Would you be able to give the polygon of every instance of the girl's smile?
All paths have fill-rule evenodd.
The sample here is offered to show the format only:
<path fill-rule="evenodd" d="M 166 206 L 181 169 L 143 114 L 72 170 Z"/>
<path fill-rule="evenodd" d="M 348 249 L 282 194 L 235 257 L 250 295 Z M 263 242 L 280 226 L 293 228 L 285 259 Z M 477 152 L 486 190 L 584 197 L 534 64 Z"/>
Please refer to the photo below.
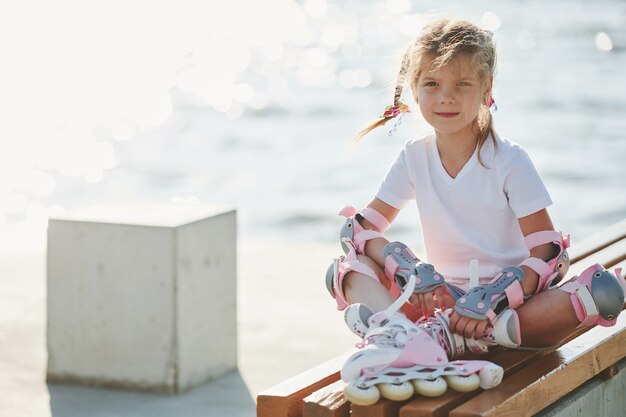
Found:
<path fill-rule="evenodd" d="M 455 112 L 435 112 L 436 115 L 441 117 L 448 118 L 454 117 L 460 114 L 461 113 Z"/>

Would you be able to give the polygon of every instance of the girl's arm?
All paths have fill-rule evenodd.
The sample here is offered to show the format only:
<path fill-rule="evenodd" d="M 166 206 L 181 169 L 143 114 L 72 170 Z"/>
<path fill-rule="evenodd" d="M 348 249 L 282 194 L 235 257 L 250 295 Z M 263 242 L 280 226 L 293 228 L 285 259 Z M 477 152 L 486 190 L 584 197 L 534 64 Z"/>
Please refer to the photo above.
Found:
<path fill-rule="evenodd" d="M 367 207 L 372 208 L 376 210 L 380 213 L 391 223 L 397 216 L 400 210 L 388 204 L 377 198 L 374 198 L 368 205 Z M 371 226 L 367 221 L 366 223 L 371 227 Z"/>
<path fill-rule="evenodd" d="M 374 260 L 380 267 L 384 269 L 385 262 L 383 256 L 383 247 L 390 242 L 386 239 L 382 238 L 378 238 L 367 242 L 365 249 L 366 255 Z M 397 216 L 400 210 L 388 204 L 377 198 L 374 198 L 368 205 L 367 207 L 375 209 L 386 218 L 390 224 Z M 359 222 L 363 228 L 375 230 L 374 226 L 362 217 Z"/>
<path fill-rule="evenodd" d="M 454 332 L 469 338 L 481 338 L 489 324 L 489 320 L 478 320 L 459 315 L 456 311 L 450 315 L 450 329 Z M 546 208 L 532 214 L 518 219 L 521 231 L 525 237 L 536 232 L 550 230 L 555 230 Z M 551 243 L 547 243 L 533 248 L 530 252 L 530 256 L 534 257 L 547 261 L 558 255 L 559 248 Z M 525 295 L 530 295 L 535 293 L 537 286 L 539 276 L 535 271 L 526 266 L 521 266 L 525 274 L 522 286 Z"/>
<path fill-rule="evenodd" d="M 521 230 L 525 237 L 536 232 L 548 230 L 552 231 L 555 230 L 546 208 L 532 214 L 518 219 Z M 538 258 L 547 261 L 558 255 L 559 248 L 551 243 L 547 243 L 536 247 L 530 251 L 530 256 Z M 525 279 L 522 285 L 525 295 L 533 294 L 536 291 L 538 282 L 538 274 L 533 270 L 526 266 L 521 266 L 525 273 Z"/>

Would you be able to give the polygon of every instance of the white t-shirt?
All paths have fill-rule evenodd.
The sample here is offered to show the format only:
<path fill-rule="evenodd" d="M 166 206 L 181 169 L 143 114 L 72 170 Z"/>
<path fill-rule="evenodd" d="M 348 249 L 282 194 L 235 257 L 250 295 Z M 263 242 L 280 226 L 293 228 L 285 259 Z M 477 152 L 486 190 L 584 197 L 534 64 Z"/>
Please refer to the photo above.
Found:
<path fill-rule="evenodd" d="M 475 259 L 479 260 L 479 273 L 480 283 L 485 283 L 492 279 L 501 269 L 518 264 L 530 255 L 517 219 L 532 214 L 552 204 L 551 199 L 541 179 L 526 152 L 518 145 L 497 136 L 495 150 L 490 136 L 485 142 L 480 152 L 484 167 L 478 160 L 478 149 L 454 179 L 443 168 L 434 134 L 421 139 L 409 141 L 389 170 L 378 191 L 376 197 L 399 210 L 411 200 L 416 200 L 422 227 L 427 261 L 450 282 L 468 289 L 469 260 Z"/>

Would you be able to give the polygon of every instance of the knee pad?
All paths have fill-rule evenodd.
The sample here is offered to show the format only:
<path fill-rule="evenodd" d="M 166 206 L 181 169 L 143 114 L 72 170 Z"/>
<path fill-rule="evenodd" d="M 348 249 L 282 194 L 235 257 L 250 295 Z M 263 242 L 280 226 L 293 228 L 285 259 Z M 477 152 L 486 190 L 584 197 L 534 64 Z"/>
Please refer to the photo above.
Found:
<path fill-rule="evenodd" d="M 353 271 L 361 273 L 379 282 L 380 282 L 375 272 L 367 265 L 358 260 L 356 251 L 349 241 L 346 243 L 350 249 L 346 255 L 335 258 L 327 270 L 326 275 L 326 286 L 330 294 L 337 301 L 337 310 L 344 310 L 349 304 L 343 291 L 343 280 L 347 273 Z"/>
<path fill-rule="evenodd" d="M 566 249 L 570 247 L 570 240 L 569 235 L 564 235 L 560 232 L 547 230 L 529 234 L 526 238 L 526 242 L 529 250 L 544 244 L 551 243 L 559 248 L 558 255 L 547 261 L 534 257 L 530 257 L 523 261 L 520 265 L 524 265 L 534 270 L 539 276 L 537 288 L 535 292 L 539 293 L 561 281 L 567 273 L 570 263 L 569 256 Z"/>
<path fill-rule="evenodd" d="M 589 325 L 613 326 L 622 310 L 626 293 L 626 284 L 621 274 L 621 268 L 617 268 L 613 275 L 599 264 L 595 264 L 583 271 L 579 277 L 575 277 L 570 281 L 559 287 L 563 291 L 570 293 L 571 301 L 577 317 L 580 322 L 579 327 Z"/>
<path fill-rule="evenodd" d="M 389 223 L 384 216 L 374 209 L 370 208 L 366 208 L 358 211 L 352 206 L 345 206 L 340 210 L 339 214 L 347 218 L 340 231 L 340 239 L 343 250 L 347 254 L 350 249 L 345 242 L 348 239 L 359 254 L 364 254 L 365 243 L 369 240 L 383 236 L 383 232 L 388 228 Z M 375 230 L 364 229 L 359 222 L 359 218 L 365 219 L 377 229 Z"/>
<path fill-rule="evenodd" d="M 406 245 L 400 242 L 393 242 L 386 245 L 383 250 L 383 256 L 385 260 L 385 274 L 391 281 L 396 283 L 401 289 L 407 284 L 411 275 L 416 275 L 416 283 L 413 292 L 418 294 L 430 292 L 439 287 L 444 286 L 448 293 L 456 300 L 464 293 L 461 289 L 447 283 L 442 275 L 435 271 L 433 265 L 422 262 L 414 254 Z"/>

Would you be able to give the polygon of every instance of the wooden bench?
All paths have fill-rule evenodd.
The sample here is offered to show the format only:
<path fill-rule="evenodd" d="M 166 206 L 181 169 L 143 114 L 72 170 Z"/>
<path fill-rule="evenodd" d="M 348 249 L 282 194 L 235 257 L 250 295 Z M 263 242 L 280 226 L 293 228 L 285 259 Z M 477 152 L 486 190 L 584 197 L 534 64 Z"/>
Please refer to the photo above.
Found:
<path fill-rule="evenodd" d="M 502 366 L 506 372 L 503 381 L 497 388 L 484 391 L 480 389 L 469 393 L 458 393 L 451 390 L 439 398 L 429 398 L 416 396 L 405 402 L 394 402 L 383 399 L 373 406 L 357 406 L 346 401 L 342 392 L 344 383 L 340 380 L 339 371 L 346 359 L 352 352 L 348 352 L 325 363 L 261 392 L 257 398 L 257 417 L 389 417 L 448 416 L 452 417 L 487 416 L 532 416 L 555 404 L 562 398 L 592 379 L 608 384 L 616 375 L 623 379 L 626 371 L 620 372 L 626 363 L 626 314 L 621 314 L 615 326 L 608 328 L 597 326 L 580 329 L 554 350 L 538 352 L 508 350 L 503 348 L 496 348 L 487 355 L 480 357 Z M 593 263 L 600 263 L 606 268 L 623 267 L 626 272 L 626 220 L 625 220 L 569 249 L 572 264 L 567 277 L 580 273 Z M 597 408 L 589 415 L 626 416 L 624 381 L 605 400 L 600 398 L 599 402 L 611 402 L 612 410 L 601 411 Z"/>

